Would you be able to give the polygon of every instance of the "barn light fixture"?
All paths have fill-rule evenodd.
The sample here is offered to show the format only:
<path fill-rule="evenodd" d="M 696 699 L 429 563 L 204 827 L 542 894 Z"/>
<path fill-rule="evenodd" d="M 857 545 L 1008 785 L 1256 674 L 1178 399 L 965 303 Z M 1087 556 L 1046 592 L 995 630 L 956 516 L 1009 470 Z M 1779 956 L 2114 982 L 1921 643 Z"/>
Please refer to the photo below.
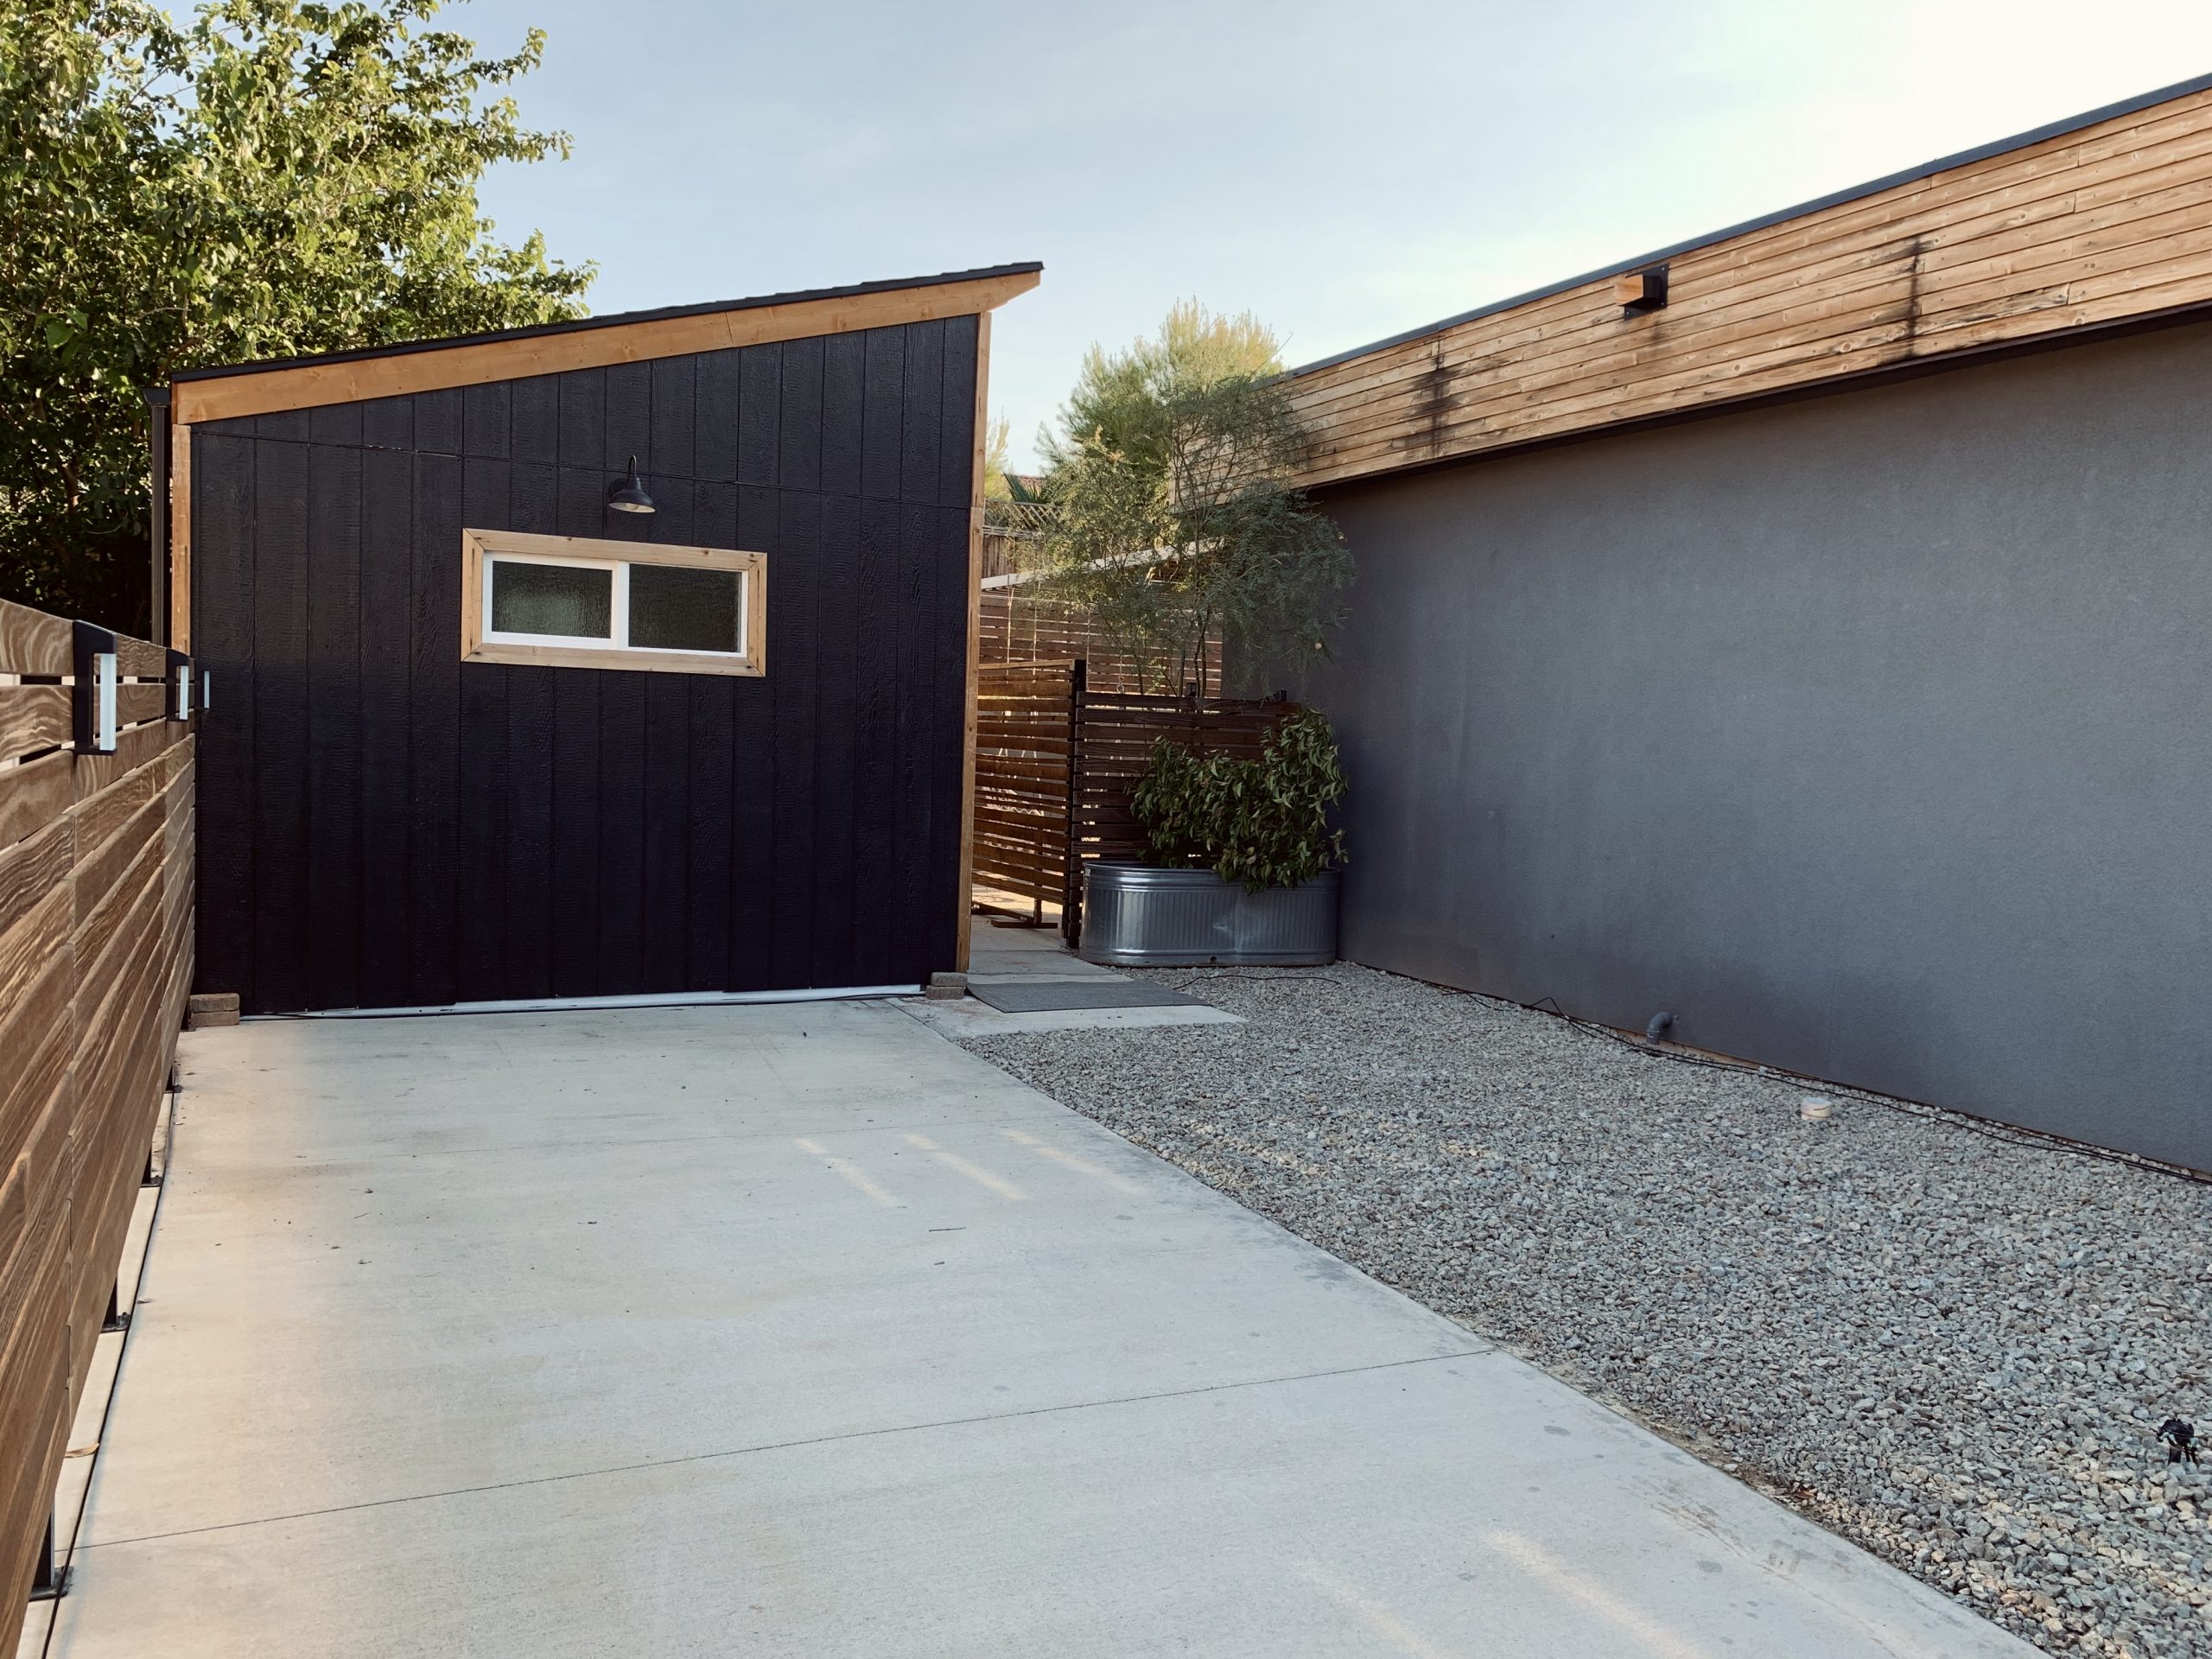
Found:
<path fill-rule="evenodd" d="M 631 455 L 624 478 L 610 486 L 607 497 L 607 505 L 611 510 L 639 514 L 651 514 L 656 512 L 655 504 L 643 486 L 637 470 L 637 458 Z"/>

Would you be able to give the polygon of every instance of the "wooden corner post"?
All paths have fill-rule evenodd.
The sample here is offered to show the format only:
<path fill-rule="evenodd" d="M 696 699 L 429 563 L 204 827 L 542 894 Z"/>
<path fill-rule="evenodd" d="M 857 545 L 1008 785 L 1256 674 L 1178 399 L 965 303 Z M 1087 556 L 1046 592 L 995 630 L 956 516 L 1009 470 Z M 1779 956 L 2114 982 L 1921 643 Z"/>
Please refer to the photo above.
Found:
<path fill-rule="evenodd" d="M 1083 889 L 1081 801 L 1083 711 L 1087 690 L 1087 658 L 1077 657 L 1070 664 L 1068 690 L 1067 761 L 1061 932 L 1070 950 L 1079 947 Z"/>
<path fill-rule="evenodd" d="M 167 429 L 169 439 L 167 515 L 168 626 L 166 645 L 188 654 L 192 652 L 192 425 L 175 418 L 173 405 L 169 410 Z"/>
<path fill-rule="evenodd" d="M 956 921 L 955 971 L 966 972 L 969 967 L 975 868 L 975 832 L 980 668 L 980 634 L 986 455 L 988 441 L 988 400 L 991 313 L 988 308 L 978 315 L 970 502 L 968 547 L 963 787 L 960 847 L 959 911 Z"/>

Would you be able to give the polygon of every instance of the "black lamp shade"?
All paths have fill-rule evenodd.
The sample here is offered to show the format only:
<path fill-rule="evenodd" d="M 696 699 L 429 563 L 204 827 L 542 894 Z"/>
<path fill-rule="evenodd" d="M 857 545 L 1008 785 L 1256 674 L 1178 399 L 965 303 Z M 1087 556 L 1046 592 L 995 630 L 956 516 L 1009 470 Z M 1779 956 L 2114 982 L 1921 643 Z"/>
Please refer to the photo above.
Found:
<path fill-rule="evenodd" d="M 625 477 L 609 487 L 607 504 L 610 510 L 641 514 L 652 514 L 656 510 L 655 504 L 643 486 L 638 473 L 636 456 L 629 457 Z"/>

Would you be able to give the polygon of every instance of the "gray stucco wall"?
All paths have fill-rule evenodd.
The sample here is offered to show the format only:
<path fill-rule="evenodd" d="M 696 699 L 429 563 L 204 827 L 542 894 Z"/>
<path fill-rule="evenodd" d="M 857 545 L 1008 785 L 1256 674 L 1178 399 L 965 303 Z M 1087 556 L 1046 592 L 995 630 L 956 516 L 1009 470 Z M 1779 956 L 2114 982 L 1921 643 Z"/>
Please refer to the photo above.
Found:
<path fill-rule="evenodd" d="M 1785 405 L 1340 489 L 1325 496 L 1358 561 L 1351 622 L 1307 694 L 1338 721 L 1351 779 L 1344 951 L 1357 961 L 1634 1028 L 1670 1009 L 1681 1041 L 2208 1168 L 2212 1160 L 2212 326 L 2188 325 Z"/>

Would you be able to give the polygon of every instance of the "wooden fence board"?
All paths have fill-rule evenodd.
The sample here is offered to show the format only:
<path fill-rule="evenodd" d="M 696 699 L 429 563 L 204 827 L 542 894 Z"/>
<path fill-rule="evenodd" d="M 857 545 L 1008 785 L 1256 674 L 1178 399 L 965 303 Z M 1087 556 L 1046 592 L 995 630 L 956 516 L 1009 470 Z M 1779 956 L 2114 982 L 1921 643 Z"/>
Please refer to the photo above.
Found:
<path fill-rule="evenodd" d="M 171 1065 L 188 987 L 193 941 L 194 746 L 188 724 L 165 719 L 167 651 L 147 641 L 118 640 L 122 670 L 145 681 L 120 687 L 117 752 L 79 756 L 68 744 L 73 685 L 0 684 L 0 1568 L 23 1586 L 43 1538 L 73 1408 L 86 1381 Z M 68 677 L 72 625 L 17 606 L 0 604 L 0 675 Z M 20 1592 L 0 1595 L 0 1653 L 13 1651 L 24 1608 Z"/>
<path fill-rule="evenodd" d="M 114 786 L 76 805 L 67 820 L 73 836 L 76 861 L 82 862 L 95 854 L 152 799 L 158 782 L 154 768 L 148 767 L 123 779 Z M 95 888 L 86 897 L 95 899 L 105 886 Z"/>
<path fill-rule="evenodd" d="M 59 958 L 31 986 L 0 1027 L 0 1039 L 19 1044 L 7 1051 L 20 1058 L 21 1069 L 0 1081 L 0 1165 L 8 1165 L 29 1146 L 39 1112 L 66 1077 L 73 1046 L 68 1020 L 71 991 L 74 984 L 73 958 Z"/>
<path fill-rule="evenodd" d="M 1011 664 L 987 660 L 978 670 L 973 864 L 976 883 L 1029 898 L 1033 916 L 1046 905 L 1062 903 L 1065 885 L 1066 759 L 1076 671 L 1074 662 Z"/>
<path fill-rule="evenodd" d="M 128 727 L 162 718 L 167 707 L 168 688 L 156 682 L 133 682 L 119 684 L 117 694 L 118 720 L 119 726 Z"/>
<path fill-rule="evenodd" d="M 168 659 L 166 648 L 157 644 L 125 636 L 117 639 L 118 672 L 125 678 L 161 680 L 167 673 Z"/>
<path fill-rule="evenodd" d="M 68 875 L 72 864 L 72 824 L 65 818 L 49 824 L 44 830 L 0 852 L 0 938 Z"/>
<path fill-rule="evenodd" d="M 70 691 L 66 686 L 45 684 L 0 685 L 0 756 L 15 756 L 59 747 L 69 742 L 72 732 Z"/>
<path fill-rule="evenodd" d="M 73 918 L 73 883 L 57 884 L 0 938 L 0 1007 L 8 1005 L 36 977 L 41 968 L 67 943 Z"/>
<path fill-rule="evenodd" d="M 77 923 L 88 919 L 88 906 L 117 885 L 162 831 L 164 803 L 152 795 L 151 780 L 143 772 L 127 783 L 134 784 L 144 779 L 146 799 L 115 833 L 88 850 L 80 842 L 76 861 Z M 118 792 L 129 785 L 117 785 Z"/>
<path fill-rule="evenodd" d="M 67 677 L 71 671 L 73 631 L 69 621 L 8 601 L 0 601 L 0 674 Z"/>
<path fill-rule="evenodd" d="M 1090 683 L 1105 690 L 1137 690 L 1141 683 L 1133 660 L 1087 626 L 1079 609 L 1068 602 L 1033 597 L 1014 590 L 995 589 L 982 594 L 977 614 L 981 663 L 988 666 L 1050 666 L 1084 658 Z M 1221 650 L 1218 637 L 1211 641 L 1204 694 L 1217 696 L 1221 687 Z"/>
<path fill-rule="evenodd" d="M 77 757 L 67 752 L 57 752 L 0 770 L 0 848 L 35 834 L 66 812 L 75 798 L 73 767 Z"/>

